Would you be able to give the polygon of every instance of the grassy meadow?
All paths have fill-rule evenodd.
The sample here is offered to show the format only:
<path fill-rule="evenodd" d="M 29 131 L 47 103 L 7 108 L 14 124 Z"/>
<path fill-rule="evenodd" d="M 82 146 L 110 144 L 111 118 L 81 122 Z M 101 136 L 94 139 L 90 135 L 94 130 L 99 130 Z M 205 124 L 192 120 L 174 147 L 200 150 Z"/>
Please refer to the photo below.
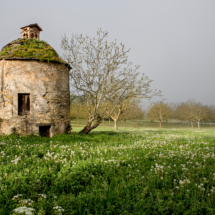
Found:
<path fill-rule="evenodd" d="M 120 123 L 119 131 L 115 132 L 113 126 L 106 121 L 106 125 L 100 126 L 88 135 L 77 134 L 83 126 L 81 124 L 77 125 L 73 122 L 73 133 L 46 138 L 31 136 L 20 137 L 16 135 L 0 136 L 0 215 L 17 214 L 79 214 L 83 215 L 118 214 L 137 214 L 141 215 L 160 214 L 215 214 L 215 129 L 205 125 L 203 129 L 180 129 L 171 127 L 163 129 L 158 128 L 158 123 L 151 127 L 138 126 L 130 126 L 128 122 L 125 128 Z"/>
<path fill-rule="evenodd" d="M 124 128 L 128 129 L 133 128 L 137 129 L 148 128 L 159 128 L 159 122 L 155 121 L 148 121 L 147 119 L 141 120 L 126 120 L 126 123 L 124 124 L 123 120 L 119 120 L 118 123 L 119 130 L 123 130 Z M 191 129 L 191 124 L 188 125 L 187 121 L 182 121 L 182 122 L 178 120 L 169 120 L 171 121 L 163 122 L 162 123 L 162 128 L 175 129 Z M 75 130 L 80 130 L 76 128 L 78 127 L 83 128 L 86 124 L 86 120 L 82 119 L 76 120 L 78 119 L 73 119 L 72 121 L 72 125 Z M 104 127 L 106 131 L 106 129 L 114 131 L 113 130 L 114 126 L 114 122 L 112 121 L 105 120 L 99 125 L 99 129 L 102 127 Z M 200 123 L 200 128 L 210 128 L 208 129 L 214 128 L 215 130 L 215 123 L 210 124 L 209 122 L 203 122 L 205 123 Z M 198 128 L 197 122 L 194 122 L 193 127 L 194 125 L 194 129 Z"/>

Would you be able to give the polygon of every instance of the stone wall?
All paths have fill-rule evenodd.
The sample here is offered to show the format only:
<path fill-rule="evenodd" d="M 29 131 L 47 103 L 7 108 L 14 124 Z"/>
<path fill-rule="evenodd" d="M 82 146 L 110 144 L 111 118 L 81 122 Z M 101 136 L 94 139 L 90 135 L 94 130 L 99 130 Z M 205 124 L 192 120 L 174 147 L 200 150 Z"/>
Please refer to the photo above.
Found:
<path fill-rule="evenodd" d="M 56 63 L 39 62 L 32 60 L 27 61 L 17 60 L 0 60 L 0 113 L 1 123 L 0 132 L 7 134 L 11 133 L 11 129 L 15 128 L 17 132 L 24 132 L 28 134 L 33 133 L 39 133 L 39 126 L 44 125 L 51 125 L 51 135 L 63 133 L 66 129 L 70 122 L 70 103 L 69 80 L 69 71 L 66 66 Z M 24 93 L 30 94 L 30 115 L 18 115 L 18 94 Z"/>

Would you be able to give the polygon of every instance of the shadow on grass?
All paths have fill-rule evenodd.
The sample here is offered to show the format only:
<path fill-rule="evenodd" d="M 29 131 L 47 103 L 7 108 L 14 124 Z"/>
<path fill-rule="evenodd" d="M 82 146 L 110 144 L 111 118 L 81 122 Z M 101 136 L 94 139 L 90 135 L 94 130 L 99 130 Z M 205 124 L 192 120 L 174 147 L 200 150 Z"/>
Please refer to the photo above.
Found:
<path fill-rule="evenodd" d="M 1 135 L 0 137 L 0 141 L 9 140 L 13 141 L 21 140 L 20 144 L 21 143 L 24 142 L 30 144 L 35 144 L 48 143 L 53 142 L 53 144 L 59 143 L 60 145 L 63 144 L 70 144 L 78 142 L 81 143 L 94 143 L 108 143 L 113 142 L 113 143 L 117 141 L 123 142 L 130 138 L 127 137 L 134 134 L 138 135 L 139 137 L 139 133 L 143 139 L 144 136 L 153 135 L 157 135 L 155 134 L 162 135 L 162 134 L 181 135 L 190 134 L 195 136 L 197 138 L 201 136 L 201 139 L 205 139 L 205 140 L 210 142 L 215 140 L 214 135 L 208 134 L 209 130 L 208 131 L 204 133 L 204 131 L 200 132 L 196 130 L 188 130 L 184 129 L 178 130 L 179 129 L 174 130 L 164 129 L 160 129 L 152 130 L 154 129 L 150 130 L 145 130 L 124 131 L 114 132 L 116 131 L 93 131 L 86 135 L 74 131 L 73 130 L 71 134 L 64 134 L 56 135 L 50 138 L 42 137 L 35 135 L 20 136 L 16 134 L 6 135 Z"/>
<path fill-rule="evenodd" d="M 94 131 L 86 135 L 82 134 L 78 132 L 73 132 L 70 134 L 64 134 L 56 135 L 50 138 L 45 137 L 41 137 L 37 135 L 34 135 L 20 136 L 16 134 L 6 135 L 1 135 L 0 137 L 0 141 L 7 140 L 15 141 L 20 140 L 21 140 L 20 144 L 22 141 L 26 143 L 33 144 L 49 143 L 52 141 L 54 144 L 58 143 L 60 144 L 82 142 L 97 142 L 95 143 L 108 142 L 126 138 L 127 135 L 129 135 L 129 132 L 123 132 L 103 131 Z"/>

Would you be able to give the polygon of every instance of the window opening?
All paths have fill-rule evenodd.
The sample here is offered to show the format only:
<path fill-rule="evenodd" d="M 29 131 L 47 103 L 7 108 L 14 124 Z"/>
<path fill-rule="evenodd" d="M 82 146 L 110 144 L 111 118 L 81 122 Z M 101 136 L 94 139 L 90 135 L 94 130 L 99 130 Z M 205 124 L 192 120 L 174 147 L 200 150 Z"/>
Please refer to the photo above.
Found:
<path fill-rule="evenodd" d="M 18 115 L 29 115 L 30 113 L 30 94 L 18 94 Z"/>
<path fill-rule="evenodd" d="M 51 126 L 39 126 L 39 133 L 41 137 L 50 137 L 50 130 Z"/>
<path fill-rule="evenodd" d="M 24 33 L 23 36 L 24 38 L 28 38 L 28 37 L 27 33 Z"/>

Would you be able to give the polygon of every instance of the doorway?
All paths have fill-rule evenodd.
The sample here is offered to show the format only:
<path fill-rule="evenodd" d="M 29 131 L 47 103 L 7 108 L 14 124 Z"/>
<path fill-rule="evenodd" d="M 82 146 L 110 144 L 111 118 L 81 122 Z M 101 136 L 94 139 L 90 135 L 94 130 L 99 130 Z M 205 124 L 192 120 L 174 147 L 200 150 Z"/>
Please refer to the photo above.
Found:
<path fill-rule="evenodd" d="M 39 133 L 41 137 L 50 137 L 50 130 L 51 126 L 39 126 Z"/>

